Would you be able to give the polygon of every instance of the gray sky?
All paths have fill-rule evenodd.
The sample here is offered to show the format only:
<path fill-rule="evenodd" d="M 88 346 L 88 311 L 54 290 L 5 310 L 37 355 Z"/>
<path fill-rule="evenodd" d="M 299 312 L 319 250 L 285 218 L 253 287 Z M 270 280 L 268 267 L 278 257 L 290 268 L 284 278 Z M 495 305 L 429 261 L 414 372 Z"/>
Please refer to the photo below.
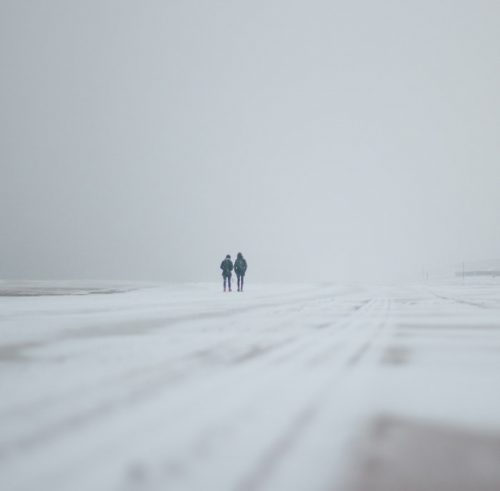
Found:
<path fill-rule="evenodd" d="M 232 1 L 0 0 L 0 224 L 0 278 L 89 278 L 199 280 L 219 280 L 219 264 L 225 254 L 242 251 L 249 261 L 249 280 L 323 280 L 416 278 L 421 266 L 500 256 L 500 2 L 479 0 L 357 1 L 272 0 Z"/>

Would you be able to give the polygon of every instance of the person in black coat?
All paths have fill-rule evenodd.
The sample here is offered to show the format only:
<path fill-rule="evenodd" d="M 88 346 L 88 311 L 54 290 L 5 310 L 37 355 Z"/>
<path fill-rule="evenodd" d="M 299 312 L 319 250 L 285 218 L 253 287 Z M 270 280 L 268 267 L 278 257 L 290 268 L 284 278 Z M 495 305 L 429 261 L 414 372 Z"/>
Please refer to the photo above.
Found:
<path fill-rule="evenodd" d="M 237 276 L 238 290 L 239 292 L 243 292 L 244 278 L 247 268 L 247 263 L 243 256 L 241 252 L 237 253 L 237 258 L 234 264 L 234 270 Z"/>
<path fill-rule="evenodd" d="M 226 282 L 227 284 L 229 292 L 231 292 L 231 279 L 233 268 L 233 263 L 231 260 L 231 256 L 228 254 L 225 259 L 221 262 L 220 268 L 222 271 L 223 281 L 224 293 L 226 290 Z"/>

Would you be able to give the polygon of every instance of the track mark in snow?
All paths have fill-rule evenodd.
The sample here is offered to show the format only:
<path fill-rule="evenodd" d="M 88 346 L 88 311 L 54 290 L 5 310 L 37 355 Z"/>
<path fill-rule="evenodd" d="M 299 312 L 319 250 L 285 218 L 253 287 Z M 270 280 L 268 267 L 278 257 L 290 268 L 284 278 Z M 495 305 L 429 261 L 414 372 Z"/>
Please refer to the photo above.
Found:
<path fill-rule="evenodd" d="M 440 299 L 456 303 L 475 307 L 483 309 L 488 309 L 489 307 L 483 303 L 479 303 L 467 300 L 460 299 L 448 296 L 442 295 L 436 293 L 431 291 L 432 294 L 436 297 Z"/>
<path fill-rule="evenodd" d="M 371 341 L 365 343 L 351 356 L 347 362 L 347 365 L 351 366 L 355 366 L 369 349 L 371 347 L 372 343 Z"/>
<path fill-rule="evenodd" d="M 180 324 L 198 322 L 218 320 L 264 311 L 278 307 L 283 308 L 287 312 L 296 314 L 295 309 L 303 310 L 305 304 L 332 299 L 332 294 L 312 296 L 309 294 L 305 296 L 273 302 L 239 306 L 224 310 L 210 311 L 204 311 L 176 316 L 167 315 L 156 318 L 145 318 L 138 317 L 132 320 L 109 321 L 104 325 L 100 322 L 69 330 L 65 330 L 51 335 L 47 338 L 28 342 L 0 345 L 0 361 L 2 361 L 2 353 L 4 353 L 3 361 L 8 362 L 20 360 L 26 361 L 31 360 L 26 352 L 31 349 L 42 348 L 59 342 L 82 339 L 98 339 L 106 337 L 129 336 L 139 336 L 148 334 L 152 331 L 172 327 Z"/>
<path fill-rule="evenodd" d="M 238 491 L 257 491 L 270 476 L 277 465 L 284 457 L 289 450 L 297 441 L 313 420 L 318 410 L 318 405 L 309 405 L 296 416 L 291 422 L 286 433 L 276 440 L 260 458 L 253 472 L 247 477 L 242 482 L 236 489 Z"/>

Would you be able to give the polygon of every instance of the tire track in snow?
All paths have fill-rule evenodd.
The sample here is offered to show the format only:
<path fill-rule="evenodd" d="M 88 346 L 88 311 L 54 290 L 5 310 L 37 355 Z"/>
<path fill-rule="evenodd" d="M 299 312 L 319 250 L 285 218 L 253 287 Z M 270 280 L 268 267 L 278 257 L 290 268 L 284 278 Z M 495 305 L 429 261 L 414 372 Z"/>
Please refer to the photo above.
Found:
<path fill-rule="evenodd" d="M 371 337 L 369 341 L 364 341 L 364 336 L 360 336 L 359 339 L 348 340 L 344 348 L 345 354 L 336 362 L 337 371 L 329 377 L 323 388 L 319 390 L 317 396 L 304 407 L 290 423 L 285 431 L 279 435 L 270 447 L 265 451 L 252 472 L 241 482 L 235 491 L 257 491 L 265 487 L 279 466 L 283 465 L 289 452 L 298 447 L 302 438 L 319 414 L 326 410 L 327 401 L 334 399 L 335 381 L 338 381 L 340 376 L 345 377 L 345 369 L 357 365 L 372 346 L 375 339 L 382 331 L 390 306 L 390 302 L 386 301 L 381 302 L 372 299 L 360 308 L 360 315 L 350 317 L 350 322 L 346 327 L 351 330 L 363 326 L 365 330 L 371 331 Z M 379 307 L 379 302 L 382 306 L 382 321 L 378 316 L 374 319 L 370 318 Z"/>
<path fill-rule="evenodd" d="M 55 335 L 51 335 L 46 339 L 42 339 L 26 342 L 0 345 L 0 362 L 20 360 L 26 361 L 30 358 L 25 352 L 29 350 L 46 347 L 52 344 L 77 339 L 88 339 L 108 337 L 138 335 L 147 334 L 155 330 L 172 327 L 181 324 L 210 320 L 217 320 L 237 316 L 242 316 L 250 312 L 256 312 L 291 305 L 295 305 L 299 302 L 313 302 L 319 299 L 331 299 L 336 296 L 347 295 L 353 289 L 345 289 L 345 291 L 319 295 L 311 295 L 309 292 L 307 296 L 269 303 L 244 305 L 223 310 L 198 312 L 175 316 L 167 315 L 152 319 L 143 319 L 139 317 L 132 320 L 108 322 L 104 327 L 100 322 L 69 330 L 61 331 Z"/>
<path fill-rule="evenodd" d="M 142 401 L 148 397 L 154 397 L 160 389 L 164 389 L 170 384 L 185 380 L 186 376 L 194 374 L 172 373 L 168 371 L 169 365 L 168 361 L 163 365 L 146 368 L 146 376 L 139 378 L 131 384 L 130 379 L 144 370 L 140 368 L 99 384 L 82 394 L 82 387 L 77 387 L 69 393 L 60 394 L 53 404 L 71 399 L 71 393 L 79 398 L 92 401 L 88 409 L 72 412 L 57 420 L 39 428 L 35 431 L 17 439 L 0 442 L 0 459 L 4 459 L 9 455 L 41 445 L 61 435 L 67 435 L 70 430 L 78 429 L 89 424 L 95 419 L 109 415 L 125 406 Z M 273 309 L 277 306 L 296 308 L 298 299 L 289 300 L 279 304 L 270 304 L 256 308 L 248 307 L 238 312 L 243 316 L 251 312 Z M 4 422 L 8 421 L 8 416 L 17 416 L 27 417 L 21 413 L 27 410 L 31 413 L 37 410 L 32 401 L 24 406 L 13 408 L 0 416 Z M 308 296 L 299 300 L 302 306 L 320 301 L 331 300 L 332 294 L 318 296 Z M 197 315 L 182 318 L 182 323 L 195 320 L 205 322 L 207 319 L 226 317 L 215 315 Z M 261 350 L 260 355 L 271 353 L 276 348 L 281 348 L 287 344 L 280 342 Z M 125 391 L 113 391 L 109 389 L 120 385 L 120 379 L 127 379 L 128 383 Z M 255 359 L 257 353 L 254 352 L 252 357 L 245 354 L 236 357 L 236 362 Z M 279 324 L 283 324 L 283 314 L 275 320 Z M 49 405 L 49 401 L 42 401 L 38 404 Z M 238 334 L 232 333 L 232 339 L 238 338 Z M 92 393 L 98 393 L 98 398 L 92 397 Z M 297 315 L 292 310 L 292 316 Z"/>
<path fill-rule="evenodd" d="M 235 377 L 231 374 L 223 380 L 220 376 L 215 380 L 215 384 L 206 392 L 193 395 L 196 397 L 181 401 L 176 409 L 171 407 L 168 413 L 161 414 L 161 420 L 152 419 L 147 421 L 150 430 L 144 427 L 137 429 L 137 435 L 148 439 L 148 445 L 152 445 L 150 440 L 158 434 L 157 430 L 163 419 L 170 420 L 175 420 L 181 416 L 187 429 L 192 426 L 188 424 L 189 419 L 194 417 L 194 424 L 198 420 L 198 409 L 204 401 L 216 399 L 222 395 L 226 398 L 227 413 L 218 411 L 215 420 L 234 421 L 234 424 L 225 423 L 223 435 L 238 429 L 241 424 L 241 417 L 232 418 L 232 414 L 240 414 L 258 400 L 269 400 L 268 394 L 274 394 L 277 387 L 287 383 L 290 373 L 287 367 L 282 371 L 279 379 L 266 379 L 258 385 L 259 392 L 248 392 L 245 398 L 241 399 L 241 394 L 233 390 L 235 385 L 240 385 L 242 380 L 261 379 L 262 366 L 259 359 L 252 359 L 246 366 L 246 373 Z M 195 454 L 197 448 L 203 445 L 204 436 L 200 429 L 194 428 L 192 432 L 192 437 L 185 435 L 182 440 L 192 440 L 190 446 Z M 189 467 L 189 463 L 197 460 L 188 454 L 184 460 L 169 463 L 168 468 L 184 468 Z M 236 396 L 232 402 L 227 399 L 233 392 Z M 179 486 L 178 482 L 174 480 L 170 485 Z M 307 358 L 309 351 L 305 351 L 303 358 Z M 217 421 L 213 421 L 208 427 L 213 427 Z M 160 437 L 159 446 L 163 444 Z M 160 468 L 167 467 L 163 463 Z M 176 449 L 176 455 L 180 451 Z M 315 343 L 310 346 L 314 348 Z M 126 437 L 130 439 L 130 434 Z"/>

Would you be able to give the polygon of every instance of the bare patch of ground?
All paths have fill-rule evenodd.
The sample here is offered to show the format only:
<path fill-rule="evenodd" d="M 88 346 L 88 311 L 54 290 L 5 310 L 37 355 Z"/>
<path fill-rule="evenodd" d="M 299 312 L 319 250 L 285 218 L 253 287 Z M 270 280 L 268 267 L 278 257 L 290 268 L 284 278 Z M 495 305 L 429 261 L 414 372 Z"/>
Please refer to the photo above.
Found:
<path fill-rule="evenodd" d="M 342 491 L 498 491 L 500 487 L 500 435 L 463 429 L 388 416 L 383 416 L 375 419 L 368 431 L 359 442 L 356 449 L 355 458 L 345 485 Z"/>
<path fill-rule="evenodd" d="M 382 363 L 388 365 L 404 365 L 408 363 L 410 358 L 411 350 L 406 347 L 397 345 L 393 345 L 388 347 L 384 352 L 382 358 Z"/>

